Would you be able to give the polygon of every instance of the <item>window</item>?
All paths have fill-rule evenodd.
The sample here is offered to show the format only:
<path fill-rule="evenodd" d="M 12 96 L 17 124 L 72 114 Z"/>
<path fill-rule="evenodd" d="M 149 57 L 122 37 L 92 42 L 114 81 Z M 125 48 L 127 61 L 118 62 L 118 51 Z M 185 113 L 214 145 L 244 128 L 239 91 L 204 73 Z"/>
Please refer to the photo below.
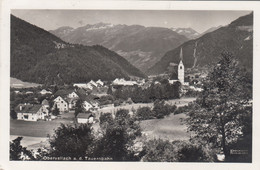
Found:
<path fill-rule="evenodd" d="M 60 102 L 63 103 L 63 101 Z"/>
<path fill-rule="evenodd" d="M 28 119 L 28 115 L 24 115 L 24 119 Z"/>
<path fill-rule="evenodd" d="M 180 66 L 180 69 L 182 69 L 182 66 Z"/>

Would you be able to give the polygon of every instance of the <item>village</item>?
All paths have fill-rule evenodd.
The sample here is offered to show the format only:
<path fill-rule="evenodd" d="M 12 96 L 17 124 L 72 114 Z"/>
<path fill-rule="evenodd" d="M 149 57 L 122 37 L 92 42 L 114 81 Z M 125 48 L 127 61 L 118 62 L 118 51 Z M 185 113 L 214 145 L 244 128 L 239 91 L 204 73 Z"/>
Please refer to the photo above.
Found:
<path fill-rule="evenodd" d="M 139 87 L 142 89 L 146 89 L 154 85 L 160 86 L 162 80 L 166 80 L 171 86 L 178 81 L 181 85 L 179 90 L 180 96 L 169 98 L 174 99 L 184 97 L 190 94 L 202 91 L 202 85 L 201 81 L 203 77 L 199 77 L 198 74 L 189 74 L 185 77 L 184 70 L 184 66 L 182 60 L 181 60 L 178 66 L 178 78 L 170 80 L 167 74 L 156 76 L 149 76 L 148 79 L 140 79 L 126 80 L 122 78 L 117 78 L 111 82 L 99 80 L 95 81 L 92 80 L 87 83 L 74 83 L 73 85 L 61 87 L 53 86 L 44 88 L 40 87 L 32 88 L 29 91 L 28 88 L 11 88 L 11 94 L 13 94 L 13 101 L 11 98 L 11 108 L 16 114 L 17 120 L 30 121 L 37 121 L 41 120 L 50 121 L 58 118 L 65 114 L 74 112 L 77 107 L 77 101 L 81 105 L 82 109 L 77 115 L 75 115 L 77 123 L 94 123 L 94 118 L 98 119 L 101 113 L 108 112 L 114 114 L 117 106 L 123 106 L 127 105 L 130 106 L 135 102 L 130 98 L 126 98 L 126 100 L 122 100 L 117 98 L 111 99 L 114 96 L 111 94 L 115 92 L 119 89 Z M 20 96 L 25 96 L 30 100 L 23 101 L 19 99 L 20 103 L 14 102 L 15 98 Z M 182 49 L 180 52 L 180 58 L 182 58 Z M 144 100 L 137 103 L 146 103 Z M 133 107 L 127 107 L 133 109 L 138 109 Z M 188 78 L 189 82 L 184 81 Z"/>
<path fill-rule="evenodd" d="M 197 95 L 202 91 L 202 84 L 203 76 L 199 77 L 198 73 L 185 76 L 184 69 L 184 65 L 181 59 L 177 68 L 177 79 L 170 79 L 170 75 L 164 74 L 156 76 L 150 76 L 146 79 L 138 79 L 134 78 L 130 80 L 126 80 L 122 78 L 117 78 L 112 81 L 92 80 L 86 83 L 75 83 L 71 85 L 63 86 L 52 86 L 46 87 L 40 86 L 28 88 L 18 88 L 17 85 L 11 88 L 11 118 L 11 139 L 17 136 L 24 136 L 23 145 L 33 149 L 46 144 L 46 136 L 52 135 L 54 131 L 61 123 L 66 124 L 91 124 L 97 132 L 99 128 L 99 119 L 102 114 L 110 113 L 113 118 L 118 110 L 128 110 L 129 115 L 133 117 L 138 109 L 145 107 L 153 109 L 155 100 L 164 100 L 168 105 L 180 107 L 178 114 L 184 112 L 181 108 L 186 106 L 191 102 L 195 100 Z M 156 129 L 151 129 L 150 124 L 154 124 L 149 120 L 142 122 L 144 134 L 152 138 L 155 137 L 164 138 L 168 140 L 188 139 L 185 126 L 180 124 L 180 120 L 184 115 L 179 116 L 172 116 L 156 123 L 164 124 L 163 121 L 169 122 L 175 122 L 175 125 L 169 124 L 167 128 L 172 127 L 171 131 L 175 131 L 174 126 L 182 130 L 177 130 L 170 135 L 165 135 L 163 131 L 158 133 Z M 151 95 L 146 91 L 156 91 Z M 164 93 L 159 93 L 155 89 L 161 92 L 163 88 Z M 182 57 L 182 51 L 180 51 L 180 57 Z M 157 128 L 161 128 L 166 125 L 162 125 Z M 184 80 L 190 80 L 188 83 Z M 165 93 L 170 95 L 163 94 Z"/>

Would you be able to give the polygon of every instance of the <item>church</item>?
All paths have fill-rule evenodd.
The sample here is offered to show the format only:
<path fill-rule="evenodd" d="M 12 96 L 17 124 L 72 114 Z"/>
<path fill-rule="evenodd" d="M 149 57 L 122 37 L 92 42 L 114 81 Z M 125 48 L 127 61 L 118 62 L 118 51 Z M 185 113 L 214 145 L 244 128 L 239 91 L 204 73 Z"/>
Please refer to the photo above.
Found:
<path fill-rule="evenodd" d="M 183 83 L 184 85 L 184 65 L 182 61 L 183 59 L 182 47 L 181 49 L 180 54 L 180 61 L 178 67 L 178 79 L 182 85 Z"/>
<path fill-rule="evenodd" d="M 176 64 L 171 64 L 170 62 L 170 65 L 174 66 L 178 66 L 176 71 L 175 72 L 177 71 L 177 79 L 175 80 L 170 80 L 168 81 L 172 84 L 174 82 L 178 81 L 183 85 L 189 85 L 189 83 L 184 81 L 186 80 L 184 79 L 185 75 L 185 69 L 182 59 L 183 61 L 183 52 L 181 47 L 180 52 L 180 61 L 178 65 Z"/>

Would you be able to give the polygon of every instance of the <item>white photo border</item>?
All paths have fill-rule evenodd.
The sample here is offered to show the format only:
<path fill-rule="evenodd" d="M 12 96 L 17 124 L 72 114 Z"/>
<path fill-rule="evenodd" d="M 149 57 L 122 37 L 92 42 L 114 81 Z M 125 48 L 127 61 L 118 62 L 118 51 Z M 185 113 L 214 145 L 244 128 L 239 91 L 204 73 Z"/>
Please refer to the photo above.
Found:
<path fill-rule="evenodd" d="M 46 169 L 111 169 L 115 170 L 142 169 L 179 169 L 183 170 L 194 169 L 206 170 L 211 169 L 233 169 L 240 170 L 251 169 L 256 170 L 260 169 L 260 159 L 259 155 L 260 149 L 260 129 L 260 116 L 258 113 L 260 107 L 256 105 L 260 102 L 260 76 L 256 74 L 260 72 L 260 67 L 256 65 L 260 62 L 260 2 L 258 1 L 97 1 L 75 0 L 2 0 L 0 3 L 1 10 L 0 19 L 1 24 L 0 31 L 1 42 L 0 57 L 0 109 L 1 113 L 0 122 L 0 169 L 8 170 L 15 169 L 33 169 L 37 168 L 37 170 Z M 253 61 L 253 158 L 252 163 L 170 163 L 162 162 L 164 163 L 130 162 L 66 162 L 30 161 L 9 161 L 9 145 L 10 123 L 9 119 L 10 85 L 10 14 L 12 9 L 76 9 L 85 10 L 89 9 L 112 10 L 240 10 L 253 11 L 254 19 L 254 29 L 253 52 L 254 56 Z"/>

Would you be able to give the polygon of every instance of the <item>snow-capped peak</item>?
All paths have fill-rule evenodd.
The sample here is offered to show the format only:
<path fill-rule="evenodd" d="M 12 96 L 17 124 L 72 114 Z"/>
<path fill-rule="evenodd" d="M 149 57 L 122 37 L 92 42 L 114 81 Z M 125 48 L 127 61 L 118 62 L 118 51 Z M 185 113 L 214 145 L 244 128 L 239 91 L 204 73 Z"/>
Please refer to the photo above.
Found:
<path fill-rule="evenodd" d="M 86 31 L 97 30 L 99 30 L 109 28 L 114 27 L 114 24 L 102 23 L 97 23 L 99 24 L 89 25 L 88 26 L 86 29 Z"/>

